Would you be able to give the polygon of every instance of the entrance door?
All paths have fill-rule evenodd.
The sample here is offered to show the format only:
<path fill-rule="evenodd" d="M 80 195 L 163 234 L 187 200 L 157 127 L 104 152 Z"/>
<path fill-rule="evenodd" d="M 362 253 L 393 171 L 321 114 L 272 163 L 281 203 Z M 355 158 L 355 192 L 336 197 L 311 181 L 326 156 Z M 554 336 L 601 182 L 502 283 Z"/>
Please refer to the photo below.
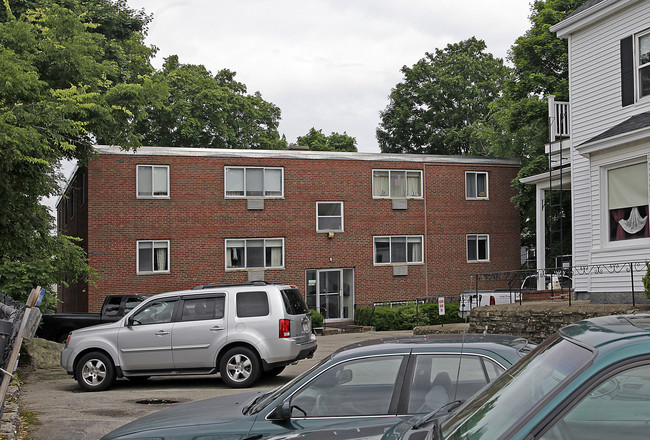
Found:
<path fill-rule="evenodd" d="M 354 275 L 353 269 L 327 269 L 317 270 L 307 270 L 307 303 L 309 308 L 318 310 L 324 316 L 325 320 L 329 322 L 349 320 L 353 319 L 353 297 Z"/>
<path fill-rule="evenodd" d="M 319 306 L 322 311 L 323 316 L 328 320 L 341 318 L 342 276 L 342 270 L 325 270 L 319 271 L 318 278 L 318 282 L 319 286 L 318 293 Z"/>

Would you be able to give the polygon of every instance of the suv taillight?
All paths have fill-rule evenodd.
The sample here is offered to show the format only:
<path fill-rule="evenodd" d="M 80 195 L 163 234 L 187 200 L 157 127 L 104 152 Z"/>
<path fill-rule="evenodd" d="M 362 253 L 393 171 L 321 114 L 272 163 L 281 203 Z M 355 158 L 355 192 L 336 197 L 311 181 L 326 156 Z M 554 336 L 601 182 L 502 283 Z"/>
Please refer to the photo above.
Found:
<path fill-rule="evenodd" d="M 279 338 L 287 338 L 291 336 L 290 321 L 291 320 L 285 319 L 280 319 L 279 322 Z"/>
<path fill-rule="evenodd" d="M 495 305 L 496 303 L 495 298 L 494 296 L 490 296 L 490 305 Z"/>

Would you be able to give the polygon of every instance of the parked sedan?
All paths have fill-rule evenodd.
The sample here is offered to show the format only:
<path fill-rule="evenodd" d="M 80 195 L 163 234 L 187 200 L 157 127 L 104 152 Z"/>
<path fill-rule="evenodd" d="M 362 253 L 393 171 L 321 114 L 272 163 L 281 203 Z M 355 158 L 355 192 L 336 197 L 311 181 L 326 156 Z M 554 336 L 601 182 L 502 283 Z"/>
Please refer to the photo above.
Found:
<path fill-rule="evenodd" d="M 150 438 L 163 439 L 230 438 L 254 438 L 305 429 L 319 428 L 353 420 L 363 421 L 371 419 L 373 423 L 389 426 L 414 414 L 424 414 L 453 400 L 467 398 L 492 381 L 532 349 L 533 345 L 524 339 L 507 336 L 485 335 L 430 335 L 419 337 L 382 339 L 348 346 L 335 352 L 313 367 L 279 388 L 267 392 L 249 393 L 203 400 L 167 409 L 144 417 L 107 434 L 104 439 L 137 439 Z"/>

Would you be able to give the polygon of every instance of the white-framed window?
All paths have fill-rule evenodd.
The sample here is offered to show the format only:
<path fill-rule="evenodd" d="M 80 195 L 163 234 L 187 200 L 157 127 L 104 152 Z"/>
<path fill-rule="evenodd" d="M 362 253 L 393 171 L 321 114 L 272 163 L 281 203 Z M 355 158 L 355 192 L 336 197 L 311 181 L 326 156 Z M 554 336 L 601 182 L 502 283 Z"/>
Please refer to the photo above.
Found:
<path fill-rule="evenodd" d="M 418 170 L 393 170 L 377 169 L 373 171 L 372 178 L 373 198 L 422 198 L 422 171 Z"/>
<path fill-rule="evenodd" d="M 137 165 L 137 174 L 136 178 L 137 194 L 137 198 L 169 198 L 169 171 L 170 169 L 168 165 Z"/>
<path fill-rule="evenodd" d="M 485 262 L 489 261 L 489 234 L 469 234 L 466 236 L 467 260 L 469 262 Z"/>
<path fill-rule="evenodd" d="M 226 269 L 241 269 L 260 268 L 265 269 L 282 268 L 284 265 L 284 238 L 250 238 L 246 239 L 225 239 L 226 261 Z"/>
<path fill-rule="evenodd" d="M 650 31 L 646 31 L 636 36 L 636 45 L 635 56 L 637 81 L 639 98 L 641 98 L 650 95 Z"/>
<path fill-rule="evenodd" d="M 316 208 L 317 230 L 318 232 L 343 231 L 343 202 L 316 202 Z"/>
<path fill-rule="evenodd" d="M 423 236 L 419 235 L 413 236 L 377 236 L 373 237 L 374 241 L 374 264 L 378 265 L 389 264 L 419 264 L 423 263 Z"/>
<path fill-rule="evenodd" d="M 139 240 L 137 243 L 137 273 L 141 274 L 152 273 L 168 273 L 170 266 L 170 240 Z"/>
<path fill-rule="evenodd" d="M 466 199 L 488 199 L 488 172 L 480 172 L 468 171 L 465 172 L 466 192 Z"/>
<path fill-rule="evenodd" d="M 233 198 L 254 197 L 279 198 L 284 196 L 284 188 L 283 167 L 251 167 L 225 166 L 225 196 Z"/>
<path fill-rule="evenodd" d="M 650 237 L 649 216 L 648 177 L 649 173 L 647 160 L 639 162 L 614 165 L 604 169 L 606 193 L 608 240 L 613 242 Z"/>

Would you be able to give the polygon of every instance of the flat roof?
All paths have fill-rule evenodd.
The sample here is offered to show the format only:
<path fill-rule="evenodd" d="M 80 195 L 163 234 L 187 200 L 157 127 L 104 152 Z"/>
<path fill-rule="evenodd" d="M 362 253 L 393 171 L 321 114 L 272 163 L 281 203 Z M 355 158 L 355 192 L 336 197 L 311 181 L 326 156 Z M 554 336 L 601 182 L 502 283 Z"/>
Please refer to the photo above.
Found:
<path fill-rule="evenodd" d="M 95 149 L 99 154 L 181 156 L 196 157 L 234 157 L 257 158 L 294 159 L 328 160 L 392 161 L 403 162 L 428 163 L 471 164 L 502 165 L 520 166 L 520 160 L 512 158 L 498 158 L 466 156 L 411 154 L 381 153 L 352 152 L 293 150 L 289 149 L 285 150 L 230 149 L 168 147 L 141 146 L 135 151 L 127 151 L 118 146 L 96 145 Z"/>

